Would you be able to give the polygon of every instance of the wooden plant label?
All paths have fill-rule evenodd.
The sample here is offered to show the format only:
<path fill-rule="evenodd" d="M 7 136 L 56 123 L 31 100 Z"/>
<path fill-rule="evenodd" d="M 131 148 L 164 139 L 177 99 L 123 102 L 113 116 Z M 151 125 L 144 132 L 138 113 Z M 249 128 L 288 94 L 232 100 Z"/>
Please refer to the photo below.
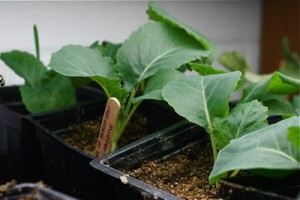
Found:
<path fill-rule="evenodd" d="M 105 155 L 109 153 L 111 148 L 114 131 L 118 118 L 120 110 L 120 105 L 119 100 L 113 97 L 108 99 L 103 116 L 102 121 L 96 146 L 95 151 L 95 153 L 96 157 L 100 157 Z"/>

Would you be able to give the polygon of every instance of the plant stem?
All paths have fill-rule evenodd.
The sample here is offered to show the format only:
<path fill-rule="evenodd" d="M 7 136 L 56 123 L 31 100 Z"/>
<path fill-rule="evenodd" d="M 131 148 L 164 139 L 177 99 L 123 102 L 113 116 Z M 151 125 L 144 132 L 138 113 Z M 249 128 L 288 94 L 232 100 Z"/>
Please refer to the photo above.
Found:
<path fill-rule="evenodd" d="M 216 161 L 217 157 L 217 149 L 216 144 L 213 140 L 211 136 L 210 135 L 211 144 L 213 153 L 214 163 Z"/>
<path fill-rule="evenodd" d="M 114 134 L 113 141 L 112 145 L 111 150 L 112 151 L 116 150 L 118 141 L 128 124 L 136 110 L 142 101 L 139 101 L 134 104 L 132 103 L 133 99 L 135 96 L 137 91 L 140 86 L 140 84 L 137 84 L 135 88 L 132 91 L 126 105 L 124 115 L 122 119 L 119 119 L 118 125 L 116 129 Z"/>
<path fill-rule="evenodd" d="M 120 133 L 122 133 L 126 127 L 128 123 L 131 119 L 136 110 L 142 101 L 138 101 L 140 102 L 135 103 L 132 108 L 129 114 L 126 118 L 126 119 L 122 125 L 120 129 Z"/>
<path fill-rule="evenodd" d="M 129 98 L 127 102 L 126 108 L 125 109 L 125 113 L 126 115 L 129 114 L 130 110 L 132 106 L 132 101 L 136 94 L 136 92 L 137 92 L 140 85 L 141 84 L 137 84 L 135 88 L 132 90 Z"/>
<path fill-rule="evenodd" d="M 236 169 L 230 176 L 230 177 L 234 177 L 239 173 L 240 169 Z"/>
<path fill-rule="evenodd" d="M 217 149 L 216 144 L 213 139 L 212 137 L 213 131 L 212 123 L 211 122 L 210 117 L 207 117 L 208 121 L 208 129 L 210 137 L 212 149 L 214 161 L 215 163 L 217 156 Z"/>
<path fill-rule="evenodd" d="M 40 62 L 40 54 L 39 39 L 37 27 L 38 26 L 34 25 L 34 37 L 35 45 L 36 53 L 36 57 Z"/>
<path fill-rule="evenodd" d="M 115 151 L 117 148 L 117 143 L 121 136 L 128 124 L 136 110 L 142 101 L 138 101 L 140 102 L 135 103 L 132 108 L 129 114 L 125 118 L 125 120 L 121 119 L 119 125 L 115 131 L 113 139 L 112 147 L 111 148 L 111 152 Z"/>

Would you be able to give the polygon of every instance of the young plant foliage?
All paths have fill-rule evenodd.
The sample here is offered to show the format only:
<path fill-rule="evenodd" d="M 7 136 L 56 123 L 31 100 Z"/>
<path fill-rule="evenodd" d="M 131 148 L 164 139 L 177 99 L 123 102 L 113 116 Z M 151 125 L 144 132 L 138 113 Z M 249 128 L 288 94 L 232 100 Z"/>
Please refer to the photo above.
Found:
<path fill-rule="evenodd" d="M 160 7 L 158 3 L 153 1 L 149 3 L 149 7 L 147 11 L 149 18 L 152 20 L 160 22 L 179 28 L 183 30 L 191 36 L 202 45 L 203 45 L 206 50 L 209 50 L 210 54 L 208 59 L 208 63 L 211 63 L 213 60 L 217 51 L 216 52 L 216 47 L 212 41 L 204 35 L 195 30 L 182 22 L 175 17 L 171 15 L 167 12 L 161 7 Z"/>
<path fill-rule="evenodd" d="M 201 35 L 187 33 L 184 23 L 171 23 L 172 19 L 166 12 L 161 10 L 170 20 L 155 22 L 148 22 L 135 31 L 120 45 L 115 45 L 108 43 L 102 43 L 102 47 L 95 43 L 89 48 L 77 45 L 68 45 L 52 55 L 49 67 L 57 72 L 67 76 L 78 77 L 89 77 L 96 81 L 102 88 L 108 97 L 115 97 L 121 102 L 121 110 L 114 136 L 112 150 L 117 149 L 117 143 L 132 116 L 142 101 L 146 99 L 151 99 L 162 100 L 162 89 L 164 85 L 173 80 L 182 77 L 183 73 L 176 70 L 187 63 L 196 60 L 206 59 L 212 54 L 211 49 L 211 44 L 206 41 Z M 157 3 L 156 8 L 159 8 Z M 152 3 L 148 5 L 151 7 Z"/>
<path fill-rule="evenodd" d="M 162 92 L 163 97 L 175 110 L 178 114 L 206 129 L 208 133 L 212 133 L 212 122 L 214 118 L 219 117 L 223 117 L 227 115 L 229 110 L 229 101 L 234 90 L 241 75 L 241 72 L 232 72 L 228 73 L 215 75 L 203 76 L 186 77 L 171 82 L 164 87 Z"/>
<path fill-rule="evenodd" d="M 2 53 L 0 55 L 0 59 L 18 75 L 24 79 L 24 85 L 20 86 L 20 90 L 23 102 L 27 110 L 32 113 L 36 113 L 58 109 L 73 105 L 75 102 L 75 90 L 69 78 L 58 74 L 53 75 L 54 72 L 48 71 L 46 67 L 35 57 L 29 53 L 15 50 L 14 51 Z"/>
<path fill-rule="evenodd" d="M 187 77 L 173 81 L 169 83 L 163 88 L 162 93 L 163 98 L 171 105 L 178 114 L 184 117 L 191 122 L 195 123 L 202 127 L 204 127 L 209 134 L 212 134 L 214 130 L 212 121 L 213 122 L 214 118 L 219 117 L 223 117 L 227 115 L 229 111 L 229 101 L 233 92 L 236 87 L 241 75 L 241 72 L 231 72 L 222 74 L 205 76 L 203 77 L 199 76 L 191 77 Z M 217 147 L 211 136 L 211 141 L 214 159 L 216 159 L 217 153 Z"/>
<path fill-rule="evenodd" d="M 137 31 L 132 33 L 119 50 L 117 54 L 117 62 L 119 66 L 118 69 L 120 73 L 120 76 L 125 83 L 126 90 L 130 91 L 140 82 L 153 75 L 160 69 L 174 69 L 178 68 L 182 65 L 201 56 L 208 57 L 209 53 L 201 44 L 196 42 L 192 37 L 188 37 L 184 31 L 162 23 L 156 22 L 149 22 L 144 25 Z"/>
<path fill-rule="evenodd" d="M 294 144 L 287 140 L 288 128 L 294 126 L 299 126 L 300 120 L 299 115 L 291 118 L 283 120 L 277 123 L 248 134 L 238 139 L 232 141 L 224 148 L 220 151 L 209 178 L 209 183 L 214 183 L 227 172 L 235 170 L 252 170 L 256 169 L 275 170 L 300 170 L 300 151 Z"/>
<path fill-rule="evenodd" d="M 212 135 L 216 143 L 219 150 L 223 148 L 230 143 L 231 140 L 236 139 L 245 135 L 252 132 L 262 128 L 268 126 L 267 120 L 268 114 L 268 109 L 261 104 L 261 103 L 256 100 L 248 103 L 243 104 L 239 104 L 230 112 L 228 116 L 221 118 L 215 118 L 213 122 L 214 131 Z"/>

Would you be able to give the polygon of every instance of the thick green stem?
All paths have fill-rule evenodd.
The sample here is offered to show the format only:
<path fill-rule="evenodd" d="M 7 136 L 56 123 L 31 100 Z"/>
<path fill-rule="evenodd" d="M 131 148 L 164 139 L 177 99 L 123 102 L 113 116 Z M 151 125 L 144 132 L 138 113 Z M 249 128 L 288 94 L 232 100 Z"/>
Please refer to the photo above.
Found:
<path fill-rule="evenodd" d="M 217 149 L 216 144 L 213 140 L 212 137 L 210 137 L 212 149 L 214 161 L 215 162 L 217 158 Z"/>
<path fill-rule="evenodd" d="M 39 42 L 38 31 L 36 25 L 34 25 L 34 35 L 35 47 L 36 53 L 36 57 L 40 62 L 40 51 Z"/>
<path fill-rule="evenodd" d="M 212 149 L 214 161 L 215 163 L 217 156 L 217 149 L 216 144 L 213 139 L 212 137 L 213 131 L 212 123 L 211 122 L 210 117 L 207 117 L 208 121 L 208 130 L 210 137 Z"/>

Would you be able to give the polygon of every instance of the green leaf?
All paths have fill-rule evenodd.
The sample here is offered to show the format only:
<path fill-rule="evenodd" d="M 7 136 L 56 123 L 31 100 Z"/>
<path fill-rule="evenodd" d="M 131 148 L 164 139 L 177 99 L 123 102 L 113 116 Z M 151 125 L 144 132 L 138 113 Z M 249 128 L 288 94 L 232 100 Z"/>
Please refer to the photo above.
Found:
<path fill-rule="evenodd" d="M 184 117 L 191 122 L 195 123 L 203 127 L 210 133 L 210 130 L 212 130 L 212 120 L 216 117 L 221 117 L 226 116 L 229 110 L 229 101 L 232 94 L 241 75 L 241 72 L 232 72 L 228 73 L 216 75 L 212 75 L 201 77 L 187 77 L 177 80 L 171 82 L 166 85 L 163 89 L 162 93 L 163 97 L 175 110 L 178 114 Z"/>
<path fill-rule="evenodd" d="M 122 87 L 118 78 L 111 60 L 109 57 L 103 57 L 99 50 L 83 47 L 79 45 L 69 45 L 64 47 L 60 50 L 53 54 L 50 62 L 49 67 L 58 72 L 66 76 L 79 77 L 90 77 L 97 81 L 102 87 L 106 94 L 108 98 L 113 96 L 117 98 L 121 101 L 125 101 L 122 99 L 128 94 Z"/>
<path fill-rule="evenodd" d="M 239 52 L 235 51 L 230 52 L 224 51 L 221 56 L 218 58 L 218 62 L 225 67 L 231 71 L 240 71 L 244 72 L 250 69 L 249 65 L 246 60 L 244 56 L 242 56 Z"/>
<path fill-rule="evenodd" d="M 214 58 L 216 54 L 216 47 L 212 41 L 208 38 L 202 34 L 188 26 L 183 23 L 173 16 L 172 16 L 166 11 L 156 2 L 155 3 L 154 1 L 149 3 L 149 7 L 147 11 L 149 18 L 155 21 L 162 22 L 169 25 L 179 28 L 185 31 L 196 40 L 203 46 L 205 47 L 205 49 L 210 51 L 210 60 L 212 61 Z"/>
<path fill-rule="evenodd" d="M 66 76 L 77 77 L 84 77 L 99 76 L 109 78 L 118 78 L 115 72 L 112 64 L 112 60 L 108 57 L 103 57 L 100 52 L 96 49 L 92 49 L 87 47 L 85 47 L 78 45 L 69 45 L 64 47 L 57 52 L 53 53 L 49 65 L 49 67 L 57 72 Z"/>
<path fill-rule="evenodd" d="M 163 100 L 162 94 L 162 90 L 165 85 L 171 81 L 176 80 L 180 78 L 184 77 L 184 73 L 178 71 L 173 69 L 163 69 L 156 72 L 155 76 L 150 77 L 150 78 L 147 82 L 143 95 L 138 97 L 134 99 L 134 102 L 136 102 L 140 100 L 148 99 L 159 100 Z"/>
<path fill-rule="evenodd" d="M 205 75 L 203 76 L 207 75 L 218 74 L 225 73 L 225 71 L 214 68 L 211 66 L 206 64 L 194 63 L 189 63 L 189 67 L 194 70 L 196 71 L 201 75 Z"/>
<path fill-rule="evenodd" d="M 300 91 L 300 80 L 290 77 L 279 72 L 274 72 L 273 77 L 272 75 L 271 80 L 268 88 L 270 91 L 271 92 L 277 94 L 290 94 Z"/>
<path fill-rule="evenodd" d="M 262 100 L 263 105 L 268 107 L 268 114 L 271 116 L 276 116 L 274 115 L 281 116 L 287 116 L 294 115 L 296 114 L 295 110 L 289 100 L 284 96 L 280 95 L 269 94 L 264 98 Z"/>
<path fill-rule="evenodd" d="M 104 56 L 110 57 L 115 63 L 116 61 L 116 56 L 117 52 L 121 46 L 121 44 L 114 44 L 107 41 L 104 41 L 100 47 L 100 51 L 102 52 Z"/>
<path fill-rule="evenodd" d="M 34 88 L 28 85 L 24 85 L 20 87 L 20 90 L 23 102 L 28 110 L 32 113 L 38 113 L 67 107 L 73 105 L 75 102 L 75 90 L 69 78 L 58 74 L 57 74 L 50 79 L 49 78 L 47 84 L 45 81 L 44 85 L 38 88 Z"/>
<path fill-rule="evenodd" d="M 292 94 L 298 91 L 300 91 L 300 80 L 295 79 L 287 76 L 279 72 L 274 72 L 272 76 L 269 79 L 255 83 L 250 84 L 244 88 L 242 99 L 242 102 L 248 102 L 254 100 L 254 99 L 261 100 L 267 95 L 270 94 L 279 94 L 281 95 Z"/>
<path fill-rule="evenodd" d="M 268 91 L 269 80 L 265 80 L 265 81 L 258 82 L 256 83 L 252 83 L 246 86 L 243 90 L 242 99 L 241 98 L 241 103 L 249 102 L 256 99 L 260 101 L 267 95 Z"/>
<path fill-rule="evenodd" d="M 0 57 L 3 62 L 18 75 L 23 78 L 24 78 L 25 82 L 25 84 L 35 88 L 37 88 L 40 86 L 41 82 L 40 82 L 42 77 L 46 72 L 47 70 L 45 66 L 36 58 L 33 55 L 26 52 L 18 51 L 19 50 L 14 50 L 14 51 L 3 53 L 1 53 Z"/>
<path fill-rule="evenodd" d="M 178 68 L 182 65 L 201 56 L 207 56 L 209 52 L 192 38 L 187 35 L 184 31 L 161 23 L 148 22 L 137 31 L 132 33 L 119 50 L 117 54 L 117 61 L 119 64 L 119 70 L 121 78 L 124 80 L 127 90 L 131 91 L 138 83 L 155 74 L 160 69 L 174 69 Z"/>
<path fill-rule="evenodd" d="M 300 126 L 291 126 L 293 127 L 289 127 L 288 130 L 287 138 L 289 142 L 290 142 L 296 147 L 300 150 Z"/>
<path fill-rule="evenodd" d="M 124 105 L 128 96 L 128 93 L 126 89 L 122 88 L 121 83 L 121 81 L 117 79 L 111 79 L 103 77 L 97 76 L 92 77 L 92 79 L 96 81 L 102 88 L 106 94 L 108 98 L 113 97 L 117 98 L 120 102 L 122 106 L 121 105 L 122 109 Z"/>
<path fill-rule="evenodd" d="M 229 114 L 229 115 L 223 118 L 215 118 L 213 122 L 214 131 L 212 136 L 217 145 L 219 149 L 221 149 L 228 145 L 232 139 L 236 139 L 245 135 L 249 133 L 257 130 L 267 126 L 268 109 L 259 102 L 255 100 L 248 103 L 242 104 L 238 104 Z"/>
<path fill-rule="evenodd" d="M 269 170 L 300 170 L 300 151 L 291 143 L 285 138 L 289 127 L 294 126 L 298 126 L 300 122 L 300 117 L 296 116 L 282 121 L 246 135 L 238 139 L 234 140 L 219 152 L 218 156 L 211 173 L 209 177 L 209 182 L 213 183 L 219 179 L 221 175 L 229 171 L 240 169 L 243 170 L 264 169 Z"/>

